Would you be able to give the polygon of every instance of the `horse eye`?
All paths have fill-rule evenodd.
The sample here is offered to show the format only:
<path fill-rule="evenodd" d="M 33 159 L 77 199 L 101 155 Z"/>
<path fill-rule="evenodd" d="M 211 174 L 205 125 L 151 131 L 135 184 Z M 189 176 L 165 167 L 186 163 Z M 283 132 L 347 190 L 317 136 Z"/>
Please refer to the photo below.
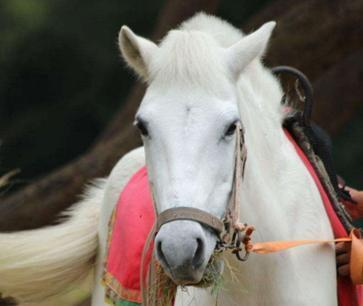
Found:
<path fill-rule="evenodd" d="M 225 136 L 231 136 L 235 133 L 236 129 L 236 124 L 235 122 L 231 124 L 228 128 L 225 133 Z"/>
<path fill-rule="evenodd" d="M 146 127 L 146 123 L 142 120 L 139 119 L 135 121 L 135 124 L 136 126 L 139 130 L 142 136 L 147 136 L 149 135 L 148 131 Z"/>

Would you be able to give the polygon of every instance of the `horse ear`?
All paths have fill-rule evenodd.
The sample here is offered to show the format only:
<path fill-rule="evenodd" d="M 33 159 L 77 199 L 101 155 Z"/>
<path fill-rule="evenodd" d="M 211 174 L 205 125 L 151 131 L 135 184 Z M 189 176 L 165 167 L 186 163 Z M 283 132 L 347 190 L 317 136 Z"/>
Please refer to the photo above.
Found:
<path fill-rule="evenodd" d="M 122 26 L 119 35 L 119 46 L 123 57 L 127 64 L 142 78 L 147 81 L 149 77 L 149 71 L 148 67 L 150 63 L 151 58 L 158 48 L 156 44 L 149 40 L 136 35 L 131 29 L 126 26 Z"/>
<path fill-rule="evenodd" d="M 273 30 L 275 28 L 276 22 L 273 21 L 263 24 L 259 29 L 244 37 L 239 41 L 227 49 L 228 57 L 228 63 L 234 75 L 238 77 L 242 70 L 250 63 L 255 59 L 262 56 L 265 52 L 270 38 Z"/>

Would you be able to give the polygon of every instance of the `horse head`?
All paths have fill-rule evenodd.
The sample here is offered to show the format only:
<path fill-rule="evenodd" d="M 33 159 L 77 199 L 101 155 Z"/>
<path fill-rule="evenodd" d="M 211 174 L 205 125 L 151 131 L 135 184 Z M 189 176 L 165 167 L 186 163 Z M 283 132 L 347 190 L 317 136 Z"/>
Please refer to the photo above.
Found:
<path fill-rule="evenodd" d="M 148 85 L 145 95 L 135 117 L 135 125 L 139 128 L 144 144 L 149 180 L 158 214 L 170 208 L 181 207 L 197 208 L 222 220 L 231 194 L 235 161 L 236 126 L 241 122 L 239 98 L 236 83 L 240 76 L 249 65 L 264 53 L 275 23 L 270 21 L 256 31 L 246 36 L 236 30 L 234 37 L 229 40 L 223 37 L 223 33 L 207 34 L 208 31 L 189 29 L 187 23 L 176 30 L 171 31 L 158 45 L 133 33 L 128 27 L 123 26 L 120 32 L 119 41 L 121 52 L 126 62 Z M 157 258 L 168 275 L 178 284 L 196 284 L 202 279 L 219 238 L 217 233 L 208 226 L 194 220 L 175 220 L 162 225 L 155 238 L 155 250 Z"/>

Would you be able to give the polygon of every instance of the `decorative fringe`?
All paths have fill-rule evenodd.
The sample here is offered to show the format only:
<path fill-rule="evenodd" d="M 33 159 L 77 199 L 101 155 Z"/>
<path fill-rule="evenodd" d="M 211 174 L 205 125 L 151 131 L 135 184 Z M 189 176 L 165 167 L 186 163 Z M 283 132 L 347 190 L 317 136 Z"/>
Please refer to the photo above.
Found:
<path fill-rule="evenodd" d="M 144 306 L 172 306 L 174 303 L 177 289 L 177 285 L 168 277 L 160 265 L 157 261 L 153 255 L 151 261 L 150 266 L 147 277 L 147 282 L 146 286 L 142 288 L 143 303 L 141 304 Z"/>

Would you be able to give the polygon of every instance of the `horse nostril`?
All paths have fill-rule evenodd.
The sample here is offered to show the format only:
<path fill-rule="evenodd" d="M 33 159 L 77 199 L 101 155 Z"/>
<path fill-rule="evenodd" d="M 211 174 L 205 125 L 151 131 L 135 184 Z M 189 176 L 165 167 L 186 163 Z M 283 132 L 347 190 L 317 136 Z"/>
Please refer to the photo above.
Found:
<path fill-rule="evenodd" d="M 196 269 L 198 269 L 203 263 L 203 262 L 204 244 L 202 239 L 198 238 L 196 239 L 197 245 L 197 247 L 192 260 L 192 266 Z"/>
<path fill-rule="evenodd" d="M 162 250 L 162 243 L 163 242 L 159 241 L 157 243 L 157 256 L 160 262 L 162 262 L 166 265 L 168 265 L 168 263 Z"/>

